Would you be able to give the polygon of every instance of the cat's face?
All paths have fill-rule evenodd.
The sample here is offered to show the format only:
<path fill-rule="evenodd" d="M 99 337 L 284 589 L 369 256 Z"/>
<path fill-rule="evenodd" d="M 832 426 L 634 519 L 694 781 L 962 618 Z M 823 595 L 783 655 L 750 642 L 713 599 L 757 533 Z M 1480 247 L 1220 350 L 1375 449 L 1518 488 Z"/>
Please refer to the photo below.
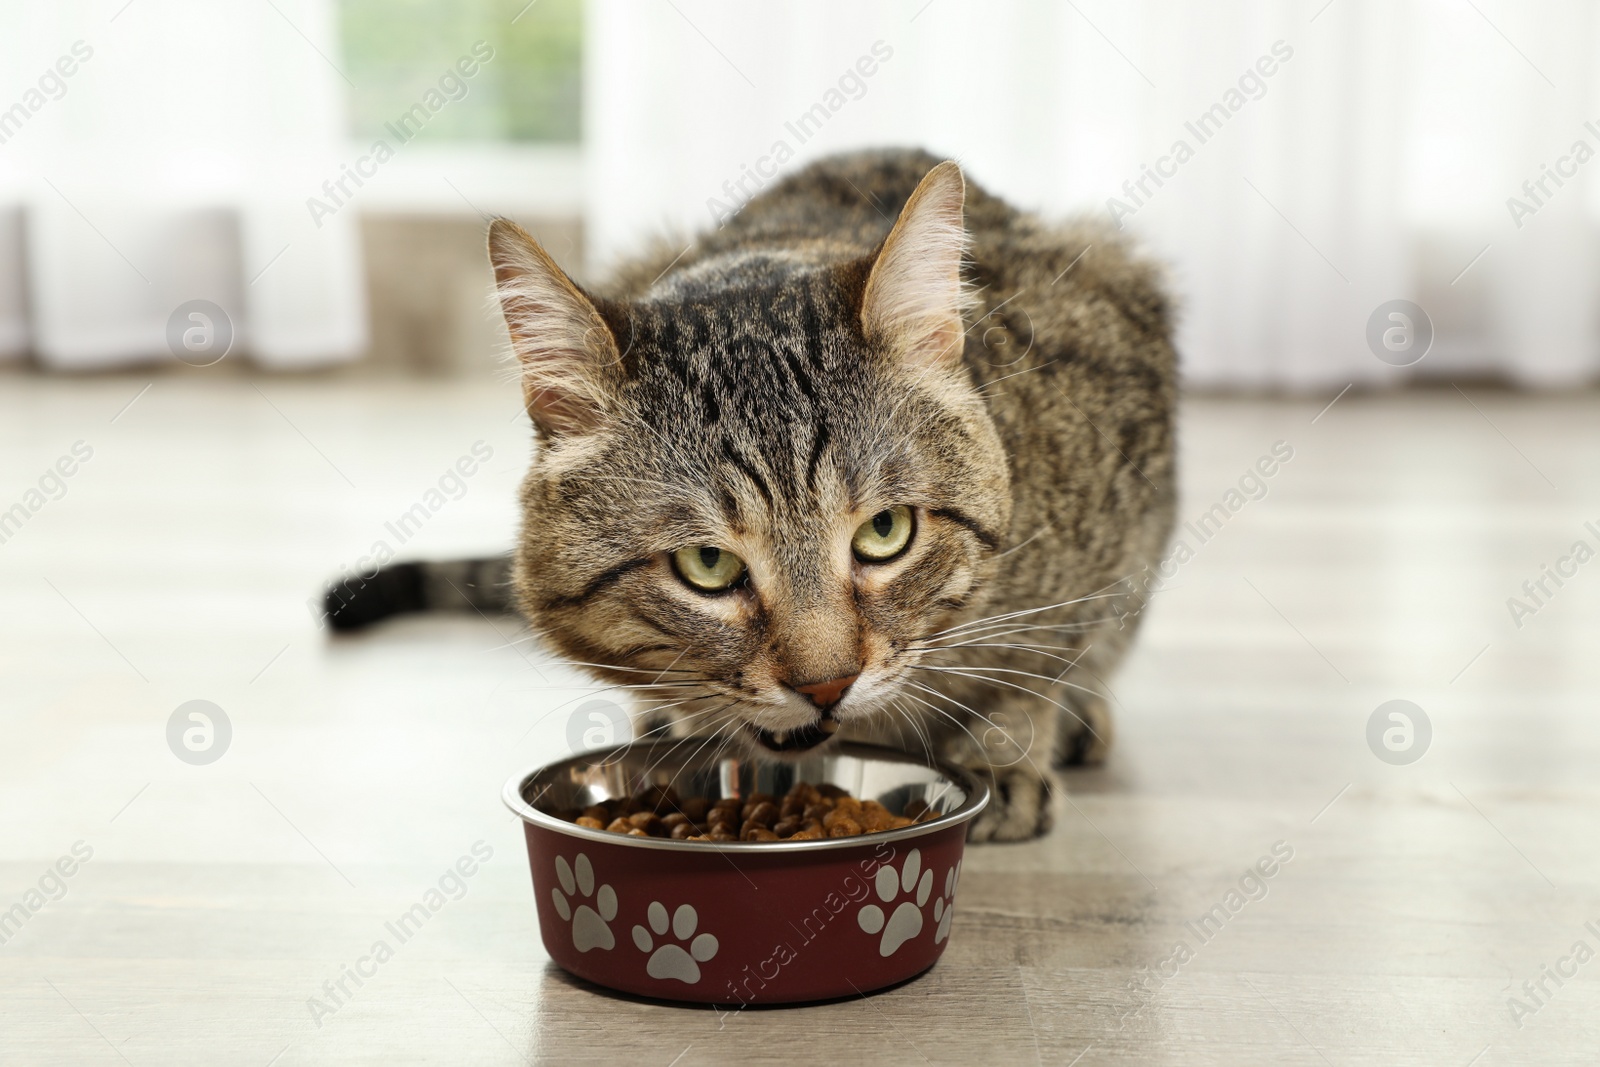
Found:
<path fill-rule="evenodd" d="M 953 167 L 930 174 L 877 259 L 796 273 L 753 258 L 739 266 L 740 285 L 690 274 L 638 304 L 602 304 L 584 298 L 519 230 L 498 223 L 490 241 L 542 446 L 522 492 L 525 518 L 517 569 L 521 607 L 548 641 L 610 682 L 636 687 L 642 704 L 779 757 L 825 745 L 841 723 L 871 725 L 912 706 L 922 642 L 976 596 L 1010 518 L 1008 466 L 985 405 L 961 370 L 959 305 L 960 175 Z"/>

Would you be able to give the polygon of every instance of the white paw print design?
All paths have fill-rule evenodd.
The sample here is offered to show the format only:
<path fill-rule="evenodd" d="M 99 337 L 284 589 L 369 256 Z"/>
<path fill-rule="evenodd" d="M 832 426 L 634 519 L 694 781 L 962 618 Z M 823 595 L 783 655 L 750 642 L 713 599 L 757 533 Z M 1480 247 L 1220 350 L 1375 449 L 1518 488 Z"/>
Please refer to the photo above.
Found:
<path fill-rule="evenodd" d="M 671 920 L 671 933 L 677 941 L 690 943 L 687 952 L 680 944 L 666 943 L 655 949 L 651 932 L 641 925 L 634 925 L 632 932 L 633 940 L 641 952 L 650 953 L 646 968 L 648 976 L 658 979 L 676 979 L 687 984 L 696 984 L 702 975 L 697 963 L 709 961 L 716 955 L 720 944 L 710 932 L 694 936 L 698 920 L 697 912 L 691 905 L 685 904 L 678 907 Z M 659 902 L 652 902 L 647 909 L 647 919 L 657 938 L 668 934 L 669 925 L 667 908 Z"/>
<path fill-rule="evenodd" d="M 961 863 L 959 862 L 947 872 L 943 894 L 934 900 L 933 917 L 937 924 L 933 939 L 936 944 L 946 939 L 949 935 L 953 917 L 953 893 L 959 880 Z"/>
<path fill-rule="evenodd" d="M 890 957 L 901 945 L 920 934 L 924 923 L 921 907 L 926 904 L 932 887 L 932 870 L 922 871 L 920 850 L 913 848 L 906 856 L 901 871 L 897 872 L 890 866 L 881 866 L 875 877 L 876 894 L 885 905 L 892 903 L 900 893 L 911 894 L 914 885 L 916 890 L 915 902 L 903 899 L 885 923 L 884 911 L 876 904 L 868 904 L 858 912 L 858 924 L 868 935 L 882 933 L 879 949 L 881 957 Z"/>
<path fill-rule="evenodd" d="M 615 947 L 615 939 L 608 923 L 616 917 L 618 906 L 616 894 L 611 885 L 601 885 L 596 894 L 594 873 L 588 856 L 580 853 L 571 867 L 564 857 L 558 856 L 554 862 L 560 887 L 552 887 L 553 905 L 563 921 L 571 921 L 574 947 L 581 953 L 597 948 L 609 950 Z M 595 907 L 582 902 L 573 911 L 567 898 L 574 894 L 586 897 L 593 895 Z"/>

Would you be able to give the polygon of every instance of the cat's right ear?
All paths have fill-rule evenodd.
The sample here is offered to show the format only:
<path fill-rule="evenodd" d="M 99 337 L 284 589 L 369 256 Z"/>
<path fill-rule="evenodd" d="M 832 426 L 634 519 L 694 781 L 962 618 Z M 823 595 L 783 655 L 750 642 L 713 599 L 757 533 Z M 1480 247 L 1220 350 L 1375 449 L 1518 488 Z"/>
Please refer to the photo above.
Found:
<path fill-rule="evenodd" d="M 542 431 L 554 435 L 584 432 L 599 422 L 608 404 L 620 360 L 615 338 L 597 308 L 530 235 L 509 220 L 497 219 L 489 226 L 488 245 L 501 305 L 514 349 L 522 369 L 522 384 L 528 415 Z"/>

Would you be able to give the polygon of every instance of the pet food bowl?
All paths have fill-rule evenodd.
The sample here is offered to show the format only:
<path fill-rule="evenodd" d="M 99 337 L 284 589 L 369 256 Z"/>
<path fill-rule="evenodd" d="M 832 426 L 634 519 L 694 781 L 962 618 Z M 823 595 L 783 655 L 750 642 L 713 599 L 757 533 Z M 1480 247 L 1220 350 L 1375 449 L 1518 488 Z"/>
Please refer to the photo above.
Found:
<path fill-rule="evenodd" d="M 948 943 L 967 825 L 989 801 L 989 788 L 963 769 L 928 766 L 903 752 L 850 743 L 801 762 L 776 763 L 704 756 L 701 740 L 639 744 L 583 754 L 513 777 L 504 789 L 505 804 L 523 820 L 541 934 L 550 957 L 564 970 L 596 984 L 645 997 L 735 1006 L 813 1001 L 861 994 L 905 981 L 933 966 Z M 919 798 L 938 816 L 903 828 L 844 838 L 793 841 L 712 843 L 626 835 L 581 827 L 550 814 L 669 785 L 682 797 L 746 797 L 758 791 L 781 796 L 796 782 L 836 785 L 861 800 L 875 799 L 897 815 Z"/>

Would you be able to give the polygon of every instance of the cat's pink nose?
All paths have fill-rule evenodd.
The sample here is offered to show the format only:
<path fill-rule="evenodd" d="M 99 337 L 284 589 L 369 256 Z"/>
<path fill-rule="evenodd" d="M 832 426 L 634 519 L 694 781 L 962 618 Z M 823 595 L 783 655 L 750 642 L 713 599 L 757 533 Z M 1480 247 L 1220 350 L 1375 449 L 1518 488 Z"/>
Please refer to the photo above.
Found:
<path fill-rule="evenodd" d="M 844 695 L 852 683 L 857 680 L 860 674 L 853 674 L 806 685 L 792 686 L 796 691 L 806 696 L 818 707 L 826 709 L 837 703 Z"/>

